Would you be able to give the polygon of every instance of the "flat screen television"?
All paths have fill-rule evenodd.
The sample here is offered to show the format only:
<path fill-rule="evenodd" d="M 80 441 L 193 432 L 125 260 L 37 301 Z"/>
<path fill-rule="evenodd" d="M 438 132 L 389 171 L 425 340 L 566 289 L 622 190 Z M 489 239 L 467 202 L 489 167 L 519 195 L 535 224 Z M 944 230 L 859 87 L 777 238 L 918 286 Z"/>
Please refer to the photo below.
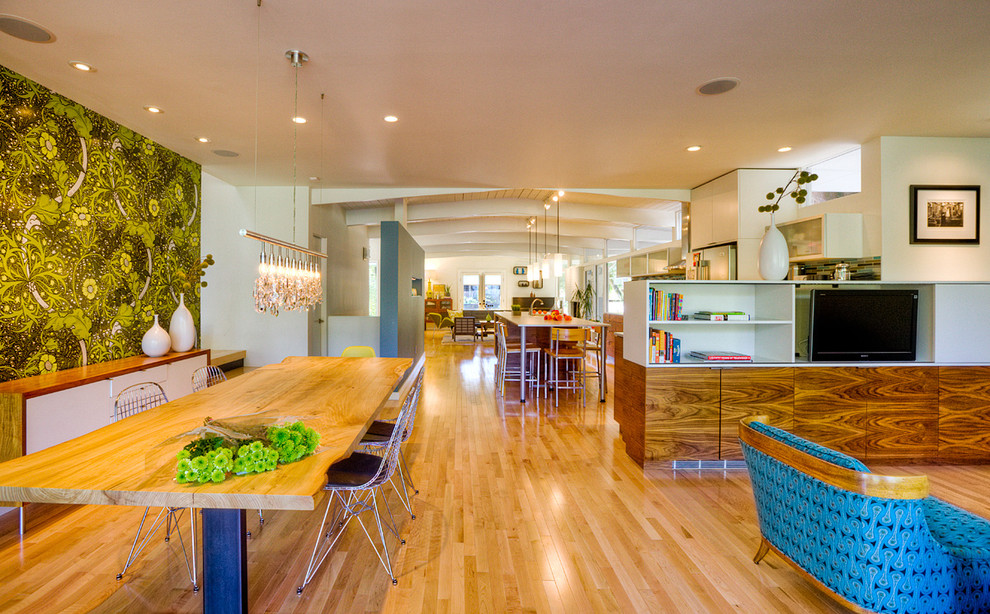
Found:
<path fill-rule="evenodd" d="M 913 289 L 855 290 L 816 289 L 811 292 L 811 308 L 809 342 L 810 361 L 914 361 L 916 357 L 918 291 Z"/>

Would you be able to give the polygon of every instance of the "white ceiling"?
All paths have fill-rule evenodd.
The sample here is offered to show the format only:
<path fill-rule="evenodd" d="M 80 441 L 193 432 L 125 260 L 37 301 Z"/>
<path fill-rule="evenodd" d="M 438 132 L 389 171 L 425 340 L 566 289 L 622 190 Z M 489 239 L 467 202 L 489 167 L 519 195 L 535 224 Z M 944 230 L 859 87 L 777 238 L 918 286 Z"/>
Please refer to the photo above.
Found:
<path fill-rule="evenodd" d="M 282 54 L 293 47 L 307 52 L 312 60 L 298 71 L 300 113 L 311 120 L 297 131 L 295 182 L 329 187 L 420 186 L 497 189 L 526 187 L 687 189 L 739 167 L 796 167 L 825 158 L 881 135 L 990 137 L 990 1 L 906 2 L 902 0 L 749 0 L 661 0 L 464 2 L 459 0 L 329 2 L 321 0 L 253 0 L 0 0 L 0 12 L 34 20 L 57 35 L 55 43 L 35 45 L 0 33 L 0 63 L 203 164 L 205 171 L 235 185 L 287 185 L 293 183 L 293 70 Z M 694 92 L 700 84 L 717 77 L 738 77 L 742 85 L 727 94 L 707 98 Z M 89 61 L 98 71 L 87 75 L 68 67 L 69 60 Z M 149 116 L 144 105 L 161 105 L 164 115 Z M 238 158 L 217 157 L 214 148 L 239 152 Z M 387 113 L 401 118 L 395 125 L 381 121 Z M 795 148 L 785 155 L 775 152 L 783 144 Z M 198 135 L 213 139 L 207 146 L 194 141 Z M 696 143 L 704 148 L 695 154 L 684 149 Z"/>

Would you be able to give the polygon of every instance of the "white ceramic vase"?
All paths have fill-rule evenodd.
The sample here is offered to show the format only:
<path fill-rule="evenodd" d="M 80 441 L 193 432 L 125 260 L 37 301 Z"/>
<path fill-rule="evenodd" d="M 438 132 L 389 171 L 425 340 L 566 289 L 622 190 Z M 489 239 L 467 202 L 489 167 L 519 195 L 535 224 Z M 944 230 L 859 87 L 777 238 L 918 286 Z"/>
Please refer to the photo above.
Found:
<path fill-rule="evenodd" d="M 788 246 L 784 237 L 775 225 L 773 215 L 771 215 L 771 223 L 761 240 L 758 258 L 758 266 L 761 277 L 766 280 L 781 280 L 785 278 L 788 272 L 789 264 Z"/>
<path fill-rule="evenodd" d="M 180 301 L 178 306 L 171 318 L 169 328 L 168 335 L 171 339 L 171 346 L 174 351 L 179 352 L 184 352 L 192 349 L 195 344 L 196 338 L 196 332 L 193 320 L 192 314 L 184 304 L 184 295 L 180 292 Z"/>
<path fill-rule="evenodd" d="M 158 357 L 167 353 L 172 342 L 168 333 L 159 324 L 157 313 L 154 317 L 154 323 L 143 336 L 141 345 L 143 353 L 150 357 Z"/>

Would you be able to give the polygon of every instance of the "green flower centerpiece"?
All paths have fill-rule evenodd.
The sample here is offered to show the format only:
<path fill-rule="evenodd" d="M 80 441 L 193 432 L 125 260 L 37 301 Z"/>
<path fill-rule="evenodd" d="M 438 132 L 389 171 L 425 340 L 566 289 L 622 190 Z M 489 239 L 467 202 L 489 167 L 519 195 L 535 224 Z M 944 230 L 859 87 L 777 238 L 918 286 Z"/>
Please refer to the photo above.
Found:
<path fill-rule="evenodd" d="M 189 443 L 177 454 L 176 481 L 181 484 L 190 483 L 222 482 L 231 474 L 240 475 L 272 471 L 280 464 L 295 462 L 313 453 L 319 444 L 320 434 L 298 421 L 290 424 L 267 426 L 236 426 L 209 418 L 204 421 L 208 431 L 206 435 Z"/>

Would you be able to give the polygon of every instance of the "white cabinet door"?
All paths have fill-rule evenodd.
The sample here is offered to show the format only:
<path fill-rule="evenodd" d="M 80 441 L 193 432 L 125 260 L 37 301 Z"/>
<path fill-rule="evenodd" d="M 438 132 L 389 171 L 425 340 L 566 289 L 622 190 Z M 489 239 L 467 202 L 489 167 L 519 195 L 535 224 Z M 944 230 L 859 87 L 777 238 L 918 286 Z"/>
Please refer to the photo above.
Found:
<path fill-rule="evenodd" d="M 110 380 L 100 381 L 28 399 L 26 403 L 26 455 L 77 437 L 110 424 L 110 414 L 107 410 L 106 401 L 110 393 Z"/>
<path fill-rule="evenodd" d="M 712 186 L 710 182 L 693 190 L 690 212 L 690 249 L 695 250 L 713 243 L 712 225 L 713 217 Z"/>
<path fill-rule="evenodd" d="M 191 380 L 193 372 L 199 368 L 207 365 L 207 360 L 206 355 L 200 355 L 195 357 L 168 364 L 168 377 L 166 385 L 166 393 L 169 399 L 173 400 L 192 393 L 192 387 Z"/>
<path fill-rule="evenodd" d="M 712 182 L 713 193 L 712 200 L 712 243 L 726 243 L 736 241 L 739 235 L 738 230 L 738 223 L 739 211 L 738 202 L 737 173 L 733 172 L 717 179 Z"/>

